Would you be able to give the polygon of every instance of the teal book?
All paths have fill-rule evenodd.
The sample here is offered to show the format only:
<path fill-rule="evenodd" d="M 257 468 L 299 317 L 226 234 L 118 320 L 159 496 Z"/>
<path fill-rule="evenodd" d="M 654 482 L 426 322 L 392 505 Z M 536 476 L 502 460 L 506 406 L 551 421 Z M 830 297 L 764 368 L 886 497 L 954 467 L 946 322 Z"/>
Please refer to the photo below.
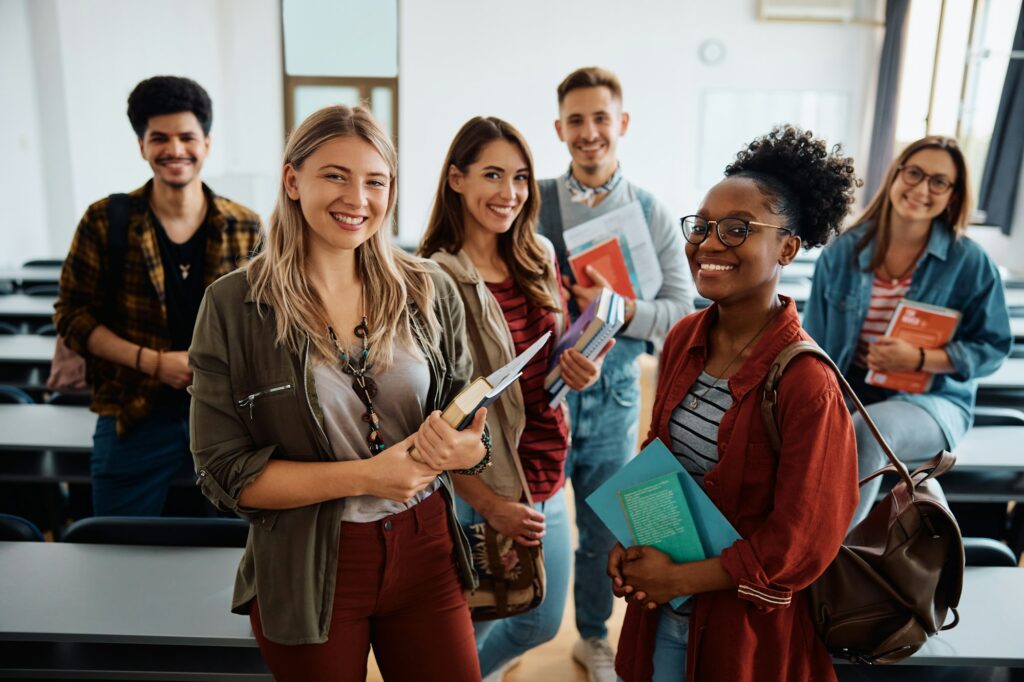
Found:
<path fill-rule="evenodd" d="M 627 547 L 636 545 L 619 499 L 620 492 L 667 474 L 675 474 L 688 504 L 705 558 L 719 555 L 741 537 L 706 494 L 659 439 L 655 439 L 621 469 L 586 498 L 586 502 L 621 543 Z M 670 601 L 672 607 L 677 608 L 683 604 L 689 595 L 681 595 Z"/>
<path fill-rule="evenodd" d="M 654 547 L 664 552 L 676 563 L 692 562 L 706 558 L 680 479 L 685 474 L 669 473 L 619 491 L 618 497 L 629 527 L 634 544 Z"/>

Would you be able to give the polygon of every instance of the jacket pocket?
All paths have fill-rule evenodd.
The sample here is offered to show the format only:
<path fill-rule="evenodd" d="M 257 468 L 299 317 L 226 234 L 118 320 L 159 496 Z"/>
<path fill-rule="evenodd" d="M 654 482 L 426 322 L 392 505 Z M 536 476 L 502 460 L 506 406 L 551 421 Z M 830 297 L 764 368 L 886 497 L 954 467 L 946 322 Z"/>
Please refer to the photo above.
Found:
<path fill-rule="evenodd" d="M 258 402 L 262 405 L 265 401 L 291 394 L 294 395 L 294 385 L 291 383 L 281 383 L 258 389 L 236 401 L 236 405 L 239 409 L 248 414 L 249 421 L 252 421 L 254 417 L 254 411 Z"/>
<path fill-rule="evenodd" d="M 857 293 L 853 293 L 834 287 L 825 291 L 824 298 L 829 306 L 843 312 L 848 312 L 855 311 L 857 307 Z"/>

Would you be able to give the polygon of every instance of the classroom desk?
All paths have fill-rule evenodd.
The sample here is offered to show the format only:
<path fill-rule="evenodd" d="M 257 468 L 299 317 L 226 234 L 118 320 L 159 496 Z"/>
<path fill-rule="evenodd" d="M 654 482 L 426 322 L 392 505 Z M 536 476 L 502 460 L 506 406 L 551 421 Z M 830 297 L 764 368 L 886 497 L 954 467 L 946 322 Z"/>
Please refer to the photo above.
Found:
<path fill-rule="evenodd" d="M 87 483 L 91 481 L 90 456 L 92 449 L 92 436 L 95 429 L 96 415 L 84 407 L 40 405 L 4 405 L 0 406 L 0 481 Z"/>
<path fill-rule="evenodd" d="M 49 373 L 55 345 L 55 337 L 50 337 L 27 334 L 0 335 L 0 384 L 12 385 L 24 389 L 42 389 Z"/>
<path fill-rule="evenodd" d="M 57 267 L 31 267 L 29 268 L 19 267 L 13 268 L 0 268 L 0 282 L 11 282 L 20 287 L 29 286 L 39 284 L 59 284 L 61 273 L 61 268 Z"/>
<path fill-rule="evenodd" d="M 1021 444 L 1024 440 L 1024 426 L 980 426 L 971 428 L 955 449 L 956 463 L 952 471 L 946 473 L 938 479 L 948 500 L 952 502 L 981 503 L 991 503 L 1024 502 L 1024 453 L 1021 449 Z"/>
<path fill-rule="evenodd" d="M 1024 358 L 1011 358 L 1004 361 L 1003 365 L 994 374 L 978 379 L 978 386 L 979 392 L 992 391 L 1005 392 L 1024 391 Z"/>
<path fill-rule="evenodd" d="M 261 659 L 247 618 L 230 613 L 233 579 L 243 550 L 231 548 L 174 548 L 52 543 L 0 543 L 0 677 L 39 677 L 108 679 L 241 680 L 272 680 Z"/>
<path fill-rule="evenodd" d="M 0 320 L 11 323 L 37 327 L 42 324 L 52 320 L 56 299 L 48 296 L 29 296 L 22 294 L 0 295 Z M 21 331 L 32 331 L 26 328 Z"/>

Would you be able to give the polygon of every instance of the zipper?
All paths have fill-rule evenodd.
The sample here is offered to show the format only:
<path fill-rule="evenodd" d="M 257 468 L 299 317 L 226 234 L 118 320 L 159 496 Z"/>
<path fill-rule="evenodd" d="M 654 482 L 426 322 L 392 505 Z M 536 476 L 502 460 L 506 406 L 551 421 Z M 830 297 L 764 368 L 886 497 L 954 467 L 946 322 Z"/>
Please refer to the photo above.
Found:
<path fill-rule="evenodd" d="M 310 339 L 307 334 L 305 347 L 302 360 L 302 370 L 303 393 L 310 416 L 316 425 L 319 434 L 321 438 L 321 448 L 325 442 L 329 444 L 329 440 L 326 435 L 318 419 L 310 401 L 308 388 L 306 384 L 308 373 L 308 368 Z"/>
<path fill-rule="evenodd" d="M 237 401 L 237 405 L 240 409 L 248 407 L 250 420 L 253 421 L 253 410 L 254 404 L 257 398 L 269 396 L 284 391 L 293 389 L 293 384 L 285 384 L 260 391 L 250 394 L 242 399 Z"/>

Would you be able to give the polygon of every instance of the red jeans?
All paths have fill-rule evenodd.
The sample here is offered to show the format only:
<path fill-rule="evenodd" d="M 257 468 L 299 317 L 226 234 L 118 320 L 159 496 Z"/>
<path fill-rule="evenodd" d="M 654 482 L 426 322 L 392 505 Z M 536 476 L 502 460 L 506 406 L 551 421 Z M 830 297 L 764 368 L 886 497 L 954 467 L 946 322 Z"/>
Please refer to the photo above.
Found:
<path fill-rule="evenodd" d="M 264 661 L 277 680 L 349 682 L 366 680 L 368 654 L 371 646 L 385 681 L 480 682 L 481 676 L 471 619 L 453 559 L 453 545 L 447 524 L 448 508 L 440 489 L 411 509 L 372 523 L 342 523 L 335 597 L 328 641 L 309 645 L 282 645 L 266 639 L 261 628 L 257 598 L 252 604 L 249 618 Z"/>

